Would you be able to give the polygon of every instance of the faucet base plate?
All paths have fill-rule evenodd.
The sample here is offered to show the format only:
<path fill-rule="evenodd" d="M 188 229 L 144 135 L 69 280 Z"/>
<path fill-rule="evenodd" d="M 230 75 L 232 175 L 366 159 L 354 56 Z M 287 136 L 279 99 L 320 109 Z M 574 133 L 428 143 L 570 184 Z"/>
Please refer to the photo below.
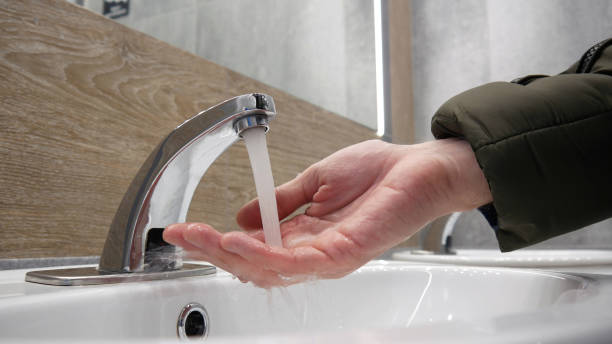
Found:
<path fill-rule="evenodd" d="M 72 286 L 95 285 L 147 281 L 161 280 L 209 275 L 216 273 L 216 268 L 210 265 L 196 264 L 189 264 L 185 263 L 180 270 L 152 272 L 144 272 L 109 274 L 100 273 L 96 266 L 32 271 L 27 273 L 25 279 L 28 282 L 59 286 Z"/>

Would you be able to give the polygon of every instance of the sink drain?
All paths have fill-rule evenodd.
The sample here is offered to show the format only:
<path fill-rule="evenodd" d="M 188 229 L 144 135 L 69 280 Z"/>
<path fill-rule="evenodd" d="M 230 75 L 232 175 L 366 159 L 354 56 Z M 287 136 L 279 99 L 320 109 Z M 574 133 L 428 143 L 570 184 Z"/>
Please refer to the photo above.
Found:
<path fill-rule="evenodd" d="M 180 339 L 205 339 L 208 333 L 209 327 L 209 322 L 208 315 L 205 309 L 201 304 L 195 303 L 190 303 L 183 308 L 179 316 L 177 326 L 177 332 Z"/>

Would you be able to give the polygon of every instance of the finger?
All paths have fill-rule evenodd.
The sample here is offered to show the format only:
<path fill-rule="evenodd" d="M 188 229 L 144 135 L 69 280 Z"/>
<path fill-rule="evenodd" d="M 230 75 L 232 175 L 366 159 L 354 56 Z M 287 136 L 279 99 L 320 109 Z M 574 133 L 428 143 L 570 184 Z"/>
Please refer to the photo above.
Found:
<path fill-rule="evenodd" d="M 162 232 L 163 236 L 163 240 L 172 245 L 181 247 L 186 250 L 191 251 L 199 251 L 199 248 L 186 241 L 183 237 L 183 232 L 187 227 L 191 223 L 180 223 L 178 224 L 174 224 L 169 226 Z"/>
<path fill-rule="evenodd" d="M 317 275 L 318 269 L 325 269 L 330 258 L 323 252 L 311 246 L 303 246 L 287 249 L 280 247 L 272 247 L 250 237 L 244 233 L 236 232 L 224 234 L 220 245 L 226 250 L 236 254 L 255 265 L 265 269 L 274 271 L 284 276 L 307 275 Z"/>
<path fill-rule="evenodd" d="M 313 165 L 294 179 L 276 188 L 275 190 L 279 219 L 282 219 L 289 215 L 299 207 L 312 201 L 313 196 L 317 191 L 319 187 L 319 180 L 316 165 Z M 262 228 L 260 209 L 258 200 L 255 199 L 243 206 L 239 211 L 236 219 L 239 226 L 246 230 L 258 229 Z"/>
<path fill-rule="evenodd" d="M 312 199 L 312 203 L 305 213 L 310 216 L 318 217 L 322 217 L 345 207 L 360 197 L 367 195 L 375 179 L 375 176 L 365 176 L 357 183 L 347 178 L 332 181 L 328 181 L 327 184 L 320 186 Z"/>
<path fill-rule="evenodd" d="M 209 263 L 213 264 L 210 257 L 198 247 L 185 240 L 183 236 L 183 233 L 188 227 L 192 223 L 181 223 L 172 225 L 166 228 L 163 233 L 165 241 L 173 245 L 178 246 L 183 248 L 184 259 L 189 259 L 209 262 Z"/>
<path fill-rule="evenodd" d="M 285 281 L 278 276 L 275 272 L 263 269 L 257 266 L 237 255 L 223 249 L 220 245 L 220 241 L 222 234 L 218 232 L 211 227 L 203 224 L 190 224 L 183 232 L 183 236 L 186 241 L 192 245 L 200 249 L 210 263 L 234 274 L 242 281 L 250 281 L 259 286 L 264 287 L 268 287 L 276 285 L 286 285 Z"/>
<path fill-rule="evenodd" d="M 164 232 L 164 240 L 174 245 L 182 247 L 185 249 L 185 258 L 205 261 L 214 265 L 222 269 L 230 272 L 234 269 L 230 263 L 225 260 L 208 254 L 202 250 L 202 248 L 192 244 L 185 239 L 183 235 L 188 229 L 189 226 L 205 226 L 204 224 L 182 223 L 169 226 Z M 262 272 L 257 275 L 262 276 L 253 283 L 259 286 L 267 288 L 280 285 L 287 285 L 286 280 L 278 278 L 278 275 L 271 275 Z M 234 274 L 243 282 L 248 282 L 250 276 L 243 276 L 237 273 Z M 258 233 L 253 233 L 256 238 Z"/>
<path fill-rule="evenodd" d="M 259 230 L 255 230 L 247 232 L 248 235 L 260 241 L 265 242 L 265 238 L 264 231 L 260 229 Z"/>

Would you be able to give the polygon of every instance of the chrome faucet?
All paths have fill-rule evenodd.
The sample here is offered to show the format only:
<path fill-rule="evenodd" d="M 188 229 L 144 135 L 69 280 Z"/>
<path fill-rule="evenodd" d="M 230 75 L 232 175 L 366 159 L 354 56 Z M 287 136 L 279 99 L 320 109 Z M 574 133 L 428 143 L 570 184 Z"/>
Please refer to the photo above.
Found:
<path fill-rule="evenodd" d="M 103 272 L 141 272 L 150 269 L 174 270 L 181 267 L 181 260 L 177 259 L 165 264 L 156 261 L 156 254 L 152 250 L 164 245 L 171 251 L 175 247 L 165 244 L 161 238 L 161 233 L 166 226 L 175 223 L 185 222 L 193 194 L 202 177 L 215 160 L 238 139 L 242 131 L 255 126 L 263 126 L 267 130 L 269 120 L 276 116 L 274 102 L 270 96 L 262 94 L 248 94 L 233 98 L 199 113 L 176 128 L 153 150 L 134 178 L 115 215 L 100 259 L 99 270 Z"/>
<path fill-rule="evenodd" d="M 454 212 L 449 215 L 440 218 L 427 225 L 421 232 L 420 237 L 420 250 L 417 252 L 432 254 L 430 253 L 443 254 L 455 254 L 452 244 L 452 235 L 459 217 L 464 213 L 461 212 Z"/>
<path fill-rule="evenodd" d="M 27 274 L 26 280 L 39 283 L 62 285 L 74 285 L 112 283 L 131 280 L 146 280 L 198 275 L 214 272 L 214 267 L 184 267 L 179 255 L 174 253 L 177 248 L 164 242 L 162 238 L 163 229 L 170 224 L 184 222 L 195 190 L 205 172 L 222 153 L 241 137 L 243 131 L 253 127 L 263 127 L 268 131 L 268 122 L 276 116 L 274 100 L 269 95 L 253 93 L 235 97 L 199 113 L 176 128 L 154 149 L 135 176 L 121 202 L 111 224 L 97 270 L 63 269 L 31 272 Z"/>

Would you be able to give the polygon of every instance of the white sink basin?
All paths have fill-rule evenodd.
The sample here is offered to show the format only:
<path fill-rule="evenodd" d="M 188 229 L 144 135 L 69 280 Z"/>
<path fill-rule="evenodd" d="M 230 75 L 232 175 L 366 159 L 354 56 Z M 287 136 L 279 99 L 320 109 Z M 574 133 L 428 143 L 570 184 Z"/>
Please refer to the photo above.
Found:
<path fill-rule="evenodd" d="M 177 320 L 183 306 L 196 302 L 204 306 L 209 316 L 209 331 L 207 341 L 252 341 L 256 338 L 282 337 L 295 342 L 309 341 L 317 333 L 319 342 L 337 342 L 338 338 L 369 339 L 377 338 L 386 342 L 411 338 L 421 342 L 448 340 L 457 343 L 459 338 L 474 343 L 475 339 L 516 340 L 517 327 L 522 328 L 520 336 L 537 336 L 532 338 L 572 338 L 566 336 L 585 333 L 575 329 L 577 314 L 580 321 L 594 318 L 581 328 L 591 335 L 610 335 L 612 297 L 606 283 L 586 278 L 549 272 L 449 266 L 415 266 L 400 262 L 374 261 L 343 279 L 310 282 L 283 289 L 265 290 L 241 283 L 226 272 L 219 271 L 216 275 L 161 281 L 128 283 L 102 286 L 60 287 L 23 282 L 25 270 L 0 271 L 0 339 L 29 340 L 175 340 L 177 336 Z M 586 318 L 580 314 L 589 312 Z"/>
<path fill-rule="evenodd" d="M 472 249 L 458 250 L 453 254 L 449 255 L 437 254 L 424 254 L 407 251 L 395 252 L 392 259 L 415 262 L 434 264 L 448 264 L 478 266 L 509 267 L 540 268 L 552 268 L 556 270 L 573 271 L 578 267 L 581 272 L 586 272 L 585 268 L 597 268 L 602 271 L 612 271 L 612 250 L 541 250 L 529 249 L 503 253 L 498 250 Z"/>

